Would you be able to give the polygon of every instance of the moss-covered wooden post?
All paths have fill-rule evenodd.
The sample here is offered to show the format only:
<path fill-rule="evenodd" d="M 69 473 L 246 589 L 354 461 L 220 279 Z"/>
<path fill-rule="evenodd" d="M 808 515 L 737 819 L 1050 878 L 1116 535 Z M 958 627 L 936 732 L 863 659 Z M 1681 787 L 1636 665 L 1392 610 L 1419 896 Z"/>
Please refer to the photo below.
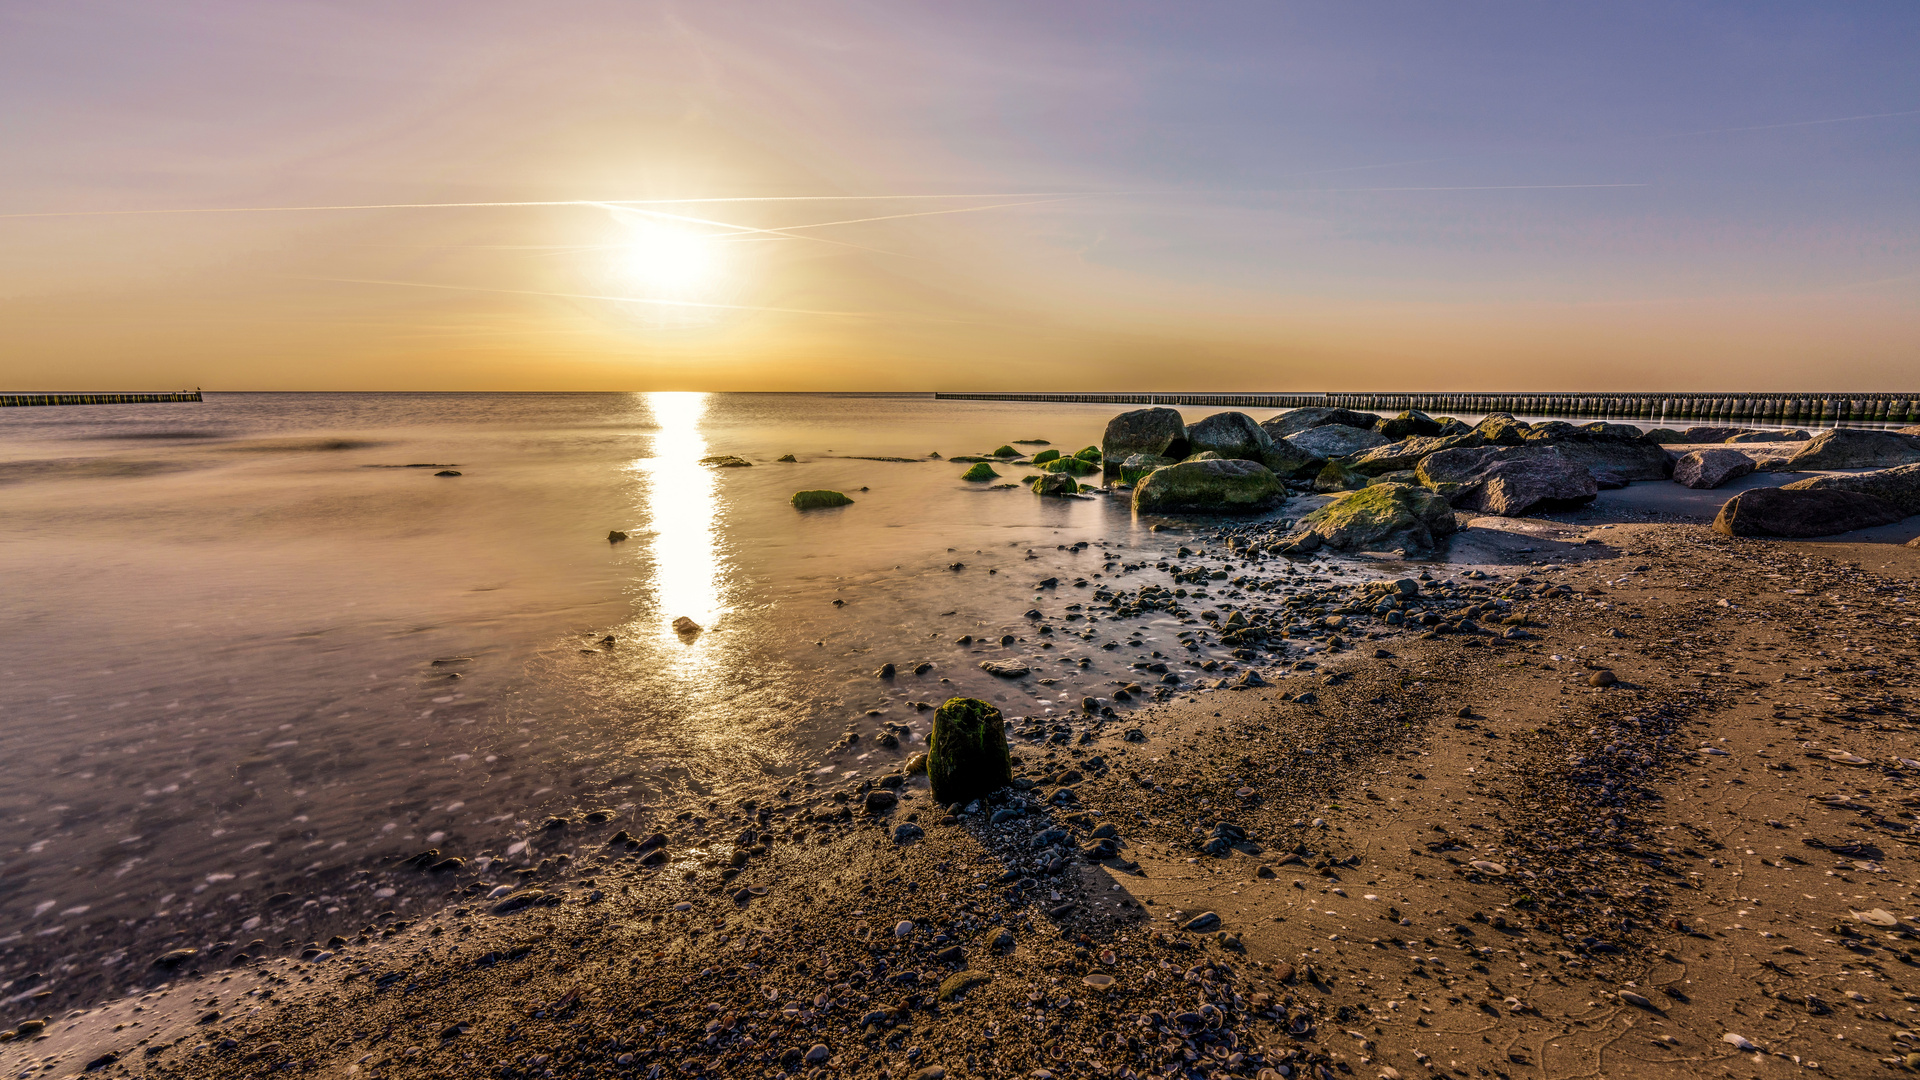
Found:
<path fill-rule="evenodd" d="M 932 794 L 940 803 L 966 803 L 1009 784 L 1012 778 L 1011 763 L 1006 743 L 1003 717 L 995 705 L 973 698 L 951 698 L 936 711 L 928 750 L 928 771 Z"/>

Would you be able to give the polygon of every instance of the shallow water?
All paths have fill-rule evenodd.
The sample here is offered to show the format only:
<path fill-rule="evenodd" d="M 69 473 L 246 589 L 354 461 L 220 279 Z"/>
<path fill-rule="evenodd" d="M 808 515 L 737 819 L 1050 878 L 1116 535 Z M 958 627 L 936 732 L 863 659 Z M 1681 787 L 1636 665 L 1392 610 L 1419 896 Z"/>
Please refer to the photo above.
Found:
<path fill-rule="evenodd" d="M 635 395 L 213 394 L 202 404 L 6 409 L 0 425 L 0 807 L 11 827 L 0 843 L 0 939 L 8 969 L 65 953 L 69 969 L 124 963 L 130 979 L 156 936 L 188 944 L 277 932 L 303 938 L 426 898 L 356 874 L 426 847 L 523 866 L 542 856 L 541 815 L 606 807 L 632 828 L 820 768 L 823 750 L 852 728 L 871 746 L 883 723 L 902 725 L 905 746 L 835 758 L 847 770 L 895 767 L 925 734 L 928 715 L 907 704 L 965 694 L 995 699 L 1010 716 L 1065 713 L 1139 674 L 1126 665 L 1173 639 L 1174 620 L 1128 620 L 1142 644 L 1103 651 L 1122 631 L 1070 610 L 1123 562 L 1152 563 L 1177 548 L 1186 525 L 1156 533 L 1117 496 L 1058 501 L 958 480 L 965 467 L 925 456 L 981 453 L 1013 439 L 1045 439 L 1067 453 L 1097 441 L 1115 406 L 935 401 L 925 397 L 656 394 Z M 848 491 L 854 506 L 799 514 L 786 499 L 812 487 Z M 1010 683 L 980 671 L 979 661 L 1014 656 L 1035 664 L 1035 677 Z M 714 453 L 748 457 L 750 469 L 701 466 Z M 685 637 L 670 628 L 679 615 L 705 628 Z"/>

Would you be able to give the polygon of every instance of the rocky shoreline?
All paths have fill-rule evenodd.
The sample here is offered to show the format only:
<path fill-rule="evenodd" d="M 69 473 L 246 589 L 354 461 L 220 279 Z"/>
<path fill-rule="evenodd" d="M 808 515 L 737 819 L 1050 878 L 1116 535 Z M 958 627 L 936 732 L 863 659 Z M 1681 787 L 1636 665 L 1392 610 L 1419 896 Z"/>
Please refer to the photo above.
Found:
<path fill-rule="evenodd" d="M 155 958 L 150 992 L 59 1015 L 32 1015 L 36 975 L 8 986 L 25 1018 L 0 1034 L 0 1067 L 21 1075 L 251 1076 L 283 1070 L 373 1077 L 956 1076 L 1691 1076 L 1790 1066 L 1840 1075 L 1920 1066 L 1919 953 L 1920 909 L 1906 907 L 1920 774 L 1905 686 L 1920 641 L 1910 607 L 1920 550 L 1746 539 L 1742 529 L 1527 516 L 1583 506 L 1597 488 L 1657 467 L 1678 477 L 1742 471 L 1710 456 L 1672 455 L 1650 434 L 1489 418 L 1480 425 L 1322 410 L 1258 425 L 1228 413 L 1176 431 L 1164 416 L 1121 416 L 1121 442 L 1037 463 L 1046 478 L 1077 476 L 1102 457 L 1112 486 L 1165 512 L 1272 507 L 1317 487 L 1302 517 L 1183 526 L 1178 550 L 1149 562 L 1098 544 L 1099 571 L 1036 582 L 1028 633 L 977 643 L 988 674 L 1047 682 L 1043 665 L 1120 659 L 1127 674 L 1068 712 L 1005 718 L 1012 774 L 948 802 L 934 799 L 912 725 L 879 722 L 880 768 L 842 773 L 859 728 L 821 766 L 631 832 L 606 810 L 545 822 L 567 850 L 529 865 L 470 866 L 431 850 L 394 873 L 449 874 L 446 906 L 402 918 L 392 912 L 325 942 L 182 947 Z M 1870 457 L 1874 470 L 1793 489 L 1902 505 L 1911 437 L 1872 447 L 1831 432 L 1800 441 L 1785 462 Z M 1126 629 L 1142 616 L 1176 621 L 1171 643 Z M 1395 562 L 1452 548 L 1451 561 Z"/>

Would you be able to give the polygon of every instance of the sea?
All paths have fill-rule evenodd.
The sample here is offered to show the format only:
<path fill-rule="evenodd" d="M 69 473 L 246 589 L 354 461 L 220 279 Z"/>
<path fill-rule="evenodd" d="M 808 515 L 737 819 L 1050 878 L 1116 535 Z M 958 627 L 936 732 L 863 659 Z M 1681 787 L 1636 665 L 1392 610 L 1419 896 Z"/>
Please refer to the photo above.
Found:
<path fill-rule="evenodd" d="M 161 951 L 255 941 L 294 948 L 447 903 L 448 881 L 392 869 L 425 852 L 468 861 L 456 880 L 505 881 L 568 850 L 575 831 L 546 825 L 601 810 L 636 835 L 813 778 L 838 781 L 896 769 L 923 744 L 932 714 L 913 703 L 982 696 L 1011 716 L 1063 717 L 1139 674 L 1131 665 L 1155 651 L 1192 676 L 1173 616 L 1108 626 L 1079 607 L 1117 563 L 1150 570 L 1208 524 L 1136 518 L 1124 493 L 1052 500 L 1025 490 L 1017 464 L 992 483 L 963 482 L 955 456 L 1096 446 L 1117 405 L 936 400 L 927 395 L 673 394 L 209 393 L 201 403 L 0 409 L 0 995 L 11 1007 L 83 1002 L 152 985 Z M 801 512 L 788 499 L 811 488 L 844 491 L 852 505 Z M 1033 664 L 1033 678 L 1000 680 L 979 663 L 1012 657 Z M 723 454 L 751 462 L 742 468 L 702 463 Z"/>

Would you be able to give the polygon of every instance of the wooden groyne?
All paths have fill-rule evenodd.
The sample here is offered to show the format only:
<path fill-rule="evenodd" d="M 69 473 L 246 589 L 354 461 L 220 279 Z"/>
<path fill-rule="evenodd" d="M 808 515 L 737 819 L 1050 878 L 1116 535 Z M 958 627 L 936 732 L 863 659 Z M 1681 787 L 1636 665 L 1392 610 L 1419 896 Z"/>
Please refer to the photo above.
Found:
<path fill-rule="evenodd" d="M 203 400 L 200 390 L 175 392 L 64 393 L 0 393 L 0 407 L 168 403 L 173 402 L 199 402 Z"/>
<path fill-rule="evenodd" d="M 938 392 L 936 399 L 950 399 L 1289 409 L 1305 407 L 1338 407 L 1364 411 L 1396 413 L 1411 409 L 1437 414 L 1483 414 L 1502 412 L 1518 415 L 1670 423 L 1752 423 L 1815 426 L 1920 424 L 1920 393 L 1876 394 L 1804 393 L 1543 393 L 1521 392 L 1475 393 L 960 393 Z"/>

